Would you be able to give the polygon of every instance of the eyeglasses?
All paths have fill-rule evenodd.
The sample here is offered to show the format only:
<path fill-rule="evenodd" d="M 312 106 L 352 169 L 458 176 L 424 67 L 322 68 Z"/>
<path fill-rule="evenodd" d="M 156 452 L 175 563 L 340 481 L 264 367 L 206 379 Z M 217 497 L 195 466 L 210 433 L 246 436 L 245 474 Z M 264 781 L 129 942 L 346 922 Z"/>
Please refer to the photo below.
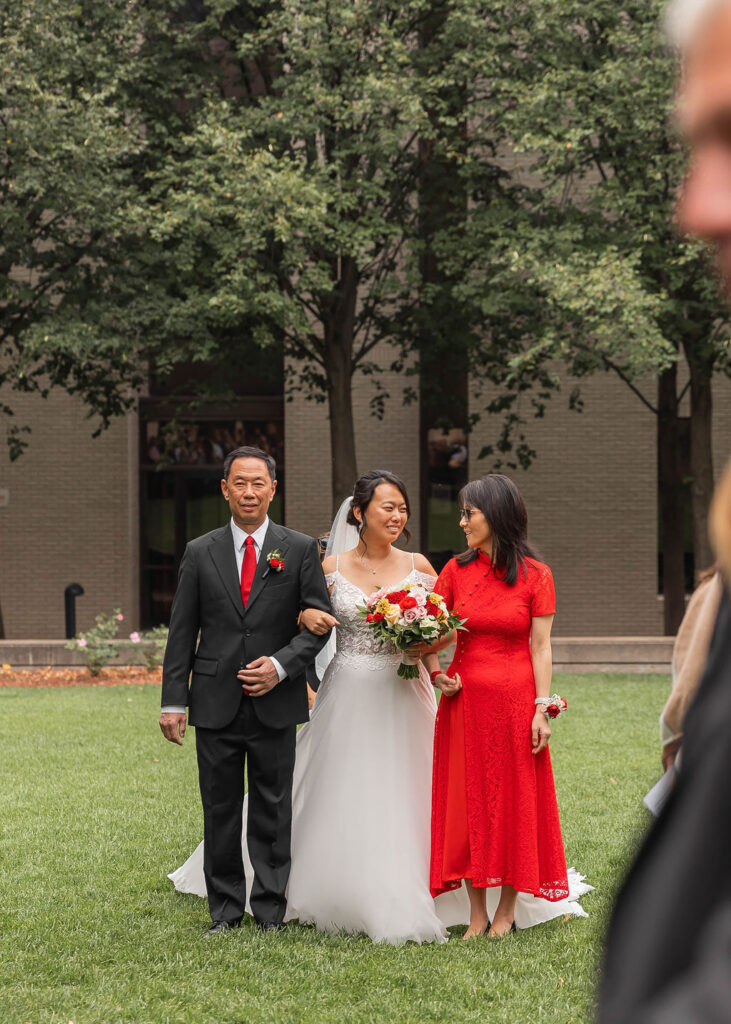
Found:
<path fill-rule="evenodd" d="M 477 510 L 473 508 L 458 508 L 459 517 L 459 521 L 465 520 L 470 521 L 471 517 Z"/>

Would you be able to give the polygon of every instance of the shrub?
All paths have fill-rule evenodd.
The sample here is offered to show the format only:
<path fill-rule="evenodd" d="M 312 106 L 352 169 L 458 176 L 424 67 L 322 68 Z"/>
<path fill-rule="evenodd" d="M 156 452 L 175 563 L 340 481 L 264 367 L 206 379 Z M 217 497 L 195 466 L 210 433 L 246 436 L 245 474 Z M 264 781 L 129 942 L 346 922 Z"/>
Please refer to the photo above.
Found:
<path fill-rule="evenodd" d="M 66 649 L 80 651 L 91 674 L 95 676 L 99 674 L 106 664 L 117 655 L 119 644 L 115 637 L 124 618 L 119 608 L 115 609 L 111 615 L 100 614 L 96 616 L 95 625 L 90 629 L 79 633 L 65 644 Z"/>

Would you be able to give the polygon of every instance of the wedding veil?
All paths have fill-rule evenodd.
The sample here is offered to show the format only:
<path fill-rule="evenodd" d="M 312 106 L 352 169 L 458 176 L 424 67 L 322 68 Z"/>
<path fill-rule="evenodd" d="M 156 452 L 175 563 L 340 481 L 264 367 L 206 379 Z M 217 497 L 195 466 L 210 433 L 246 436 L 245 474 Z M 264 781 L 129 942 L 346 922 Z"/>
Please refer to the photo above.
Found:
<path fill-rule="evenodd" d="M 325 556 L 338 555 L 357 546 L 359 538 L 357 528 L 346 521 L 352 505 L 352 497 L 348 497 L 342 502 L 333 522 L 328 539 Z M 327 667 L 334 656 L 336 649 L 336 632 L 334 628 L 326 645 L 316 657 L 315 667 L 318 678 L 322 680 Z"/>

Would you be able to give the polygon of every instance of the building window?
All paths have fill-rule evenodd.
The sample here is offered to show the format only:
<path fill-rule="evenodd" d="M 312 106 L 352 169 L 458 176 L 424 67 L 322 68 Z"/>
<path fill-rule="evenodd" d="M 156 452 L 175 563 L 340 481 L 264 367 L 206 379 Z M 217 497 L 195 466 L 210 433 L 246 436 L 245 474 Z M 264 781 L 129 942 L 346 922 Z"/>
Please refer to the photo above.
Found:
<path fill-rule="evenodd" d="M 174 416 L 164 401 L 149 398 L 141 403 L 140 432 L 140 452 L 141 620 L 144 627 L 168 623 L 177 581 L 178 567 L 187 542 L 228 522 L 231 514 L 220 489 L 224 457 L 234 448 L 244 445 L 260 447 L 275 458 L 277 465 L 278 491 L 269 512 L 275 521 L 283 522 L 285 490 L 283 403 L 281 398 L 260 396 L 240 399 L 235 408 L 198 408 L 194 416 Z"/>

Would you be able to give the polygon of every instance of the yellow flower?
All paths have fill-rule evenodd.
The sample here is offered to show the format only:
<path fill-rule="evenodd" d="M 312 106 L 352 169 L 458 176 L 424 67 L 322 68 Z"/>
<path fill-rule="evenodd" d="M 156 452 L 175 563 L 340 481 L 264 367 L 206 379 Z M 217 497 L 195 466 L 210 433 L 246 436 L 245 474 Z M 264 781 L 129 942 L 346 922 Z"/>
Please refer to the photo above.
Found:
<path fill-rule="evenodd" d="M 428 595 L 427 600 L 431 603 L 438 606 L 443 604 L 443 600 L 442 596 L 436 593 L 432 593 Z"/>
<path fill-rule="evenodd" d="M 389 601 L 385 597 L 380 599 L 379 600 L 375 608 L 375 612 L 377 612 L 385 614 L 390 605 Z"/>
<path fill-rule="evenodd" d="M 391 624 L 394 624 L 398 622 L 400 615 L 400 607 L 396 604 L 387 603 L 388 607 L 384 612 L 385 620 Z"/>

